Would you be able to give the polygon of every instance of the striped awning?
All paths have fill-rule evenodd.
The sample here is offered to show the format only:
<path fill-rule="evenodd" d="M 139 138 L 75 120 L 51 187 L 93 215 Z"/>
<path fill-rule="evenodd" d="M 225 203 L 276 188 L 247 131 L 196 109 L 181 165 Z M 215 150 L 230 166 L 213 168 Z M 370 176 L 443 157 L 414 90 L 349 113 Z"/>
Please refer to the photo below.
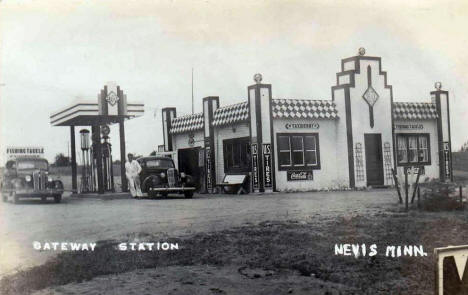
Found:
<path fill-rule="evenodd" d="M 335 103 L 330 100 L 283 99 L 282 99 L 272 99 L 272 114 L 274 119 L 280 119 L 284 118 L 295 119 L 338 119 L 338 114 Z M 247 101 L 241 103 L 220 107 L 215 112 L 213 120 L 213 125 L 218 127 L 243 122 L 249 121 L 249 106 Z M 204 125 L 203 112 L 198 114 L 188 115 L 181 117 L 177 117 L 172 120 L 172 125 L 170 133 L 174 134 L 200 130 L 202 130 Z"/>
<path fill-rule="evenodd" d="M 437 119 L 438 117 L 435 103 L 408 102 L 393 102 L 394 109 L 393 110 L 393 115 L 394 119 L 410 120 L 427 119 Z"/>
<path fill-rule="evenodd" d="M 272 115 L 274 119 L 287 118 L 333 119 L 338 118 L 338 113 L 336 109 L 336 105 L 332 101 L 326 100 L 286 99 L 272 99 Z M 246 122 L 249 118 L 249 113 L 248 102 L 244 102 L 237 104 L 223 107 L 216 110 L 214 120 L 214 126 L 220 126 L 240 122 Z"/>
<path fill-rule="evenodd" d="M 330 100 L 318 100 L 296 99 L 272 99 L 272 108 L 273 118 L 300 119 L 338 119 L 338 111 L 336 110 L 336 106 L 334 102 Z"/>
<path fill-rule="evenodd" d="M 249 118 L 249 109 L 248 102 L 243 102 L 241 103 L 235 104 L 223 107 L 218 108 L 215 112 L 213 122 L 213 126 L 221 126 L 239 122 L 246 122 Z"/>
<path fill-rule="evenodd" d="M 170 133 L 173 134 L 188 132 L 193 131 L 202 130 L 204 126 L 204 120 L 203 113 L 195 113 L 197 114 L 192 114 L 179 117 L 173 118 L 171 122 L 171 126 Z"/>
<path fill-rule="evenodd" d="M 272 99 L 272 113 L 273 119 L 337 119 L 339 118 L 335 103 L 330 100 L 285 99 Z M 397 102 L 394 105 L 393 115 L 394 119 L 412 120 L 425 119 L 437 119 L 437 113 L 435 103 Z M 213 125 L 218 127 L 249 121 L 249 106 L 247 101 L 218 108 L 215 112 L 213 121 Z M 172 121 L 171 133 L 173 134 L 194 131 L 203 129 L 204 125 L 203 113 L 195 114 L 174 118 Z"/>

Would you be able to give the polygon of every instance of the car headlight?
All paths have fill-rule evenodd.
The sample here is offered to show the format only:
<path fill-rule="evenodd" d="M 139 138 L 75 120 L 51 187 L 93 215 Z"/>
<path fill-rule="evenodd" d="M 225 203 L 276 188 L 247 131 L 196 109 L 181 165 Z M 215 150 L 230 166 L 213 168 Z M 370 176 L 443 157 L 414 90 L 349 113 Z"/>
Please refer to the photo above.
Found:
<path fill-rule="evenodd" d="M 161 178 L 165 178 L 166 176 L 164 172 L 160 172 L 162 173 L 160 174 Z"/>
<path fill-rule="evenodd" d="M 187 175 L 183 172 L 180 173 L 181 178 L 185 178 L 186 176 Z"/>
<path fill-rule="evenodd" d="M 29 182 L 33 179 L 31 177 L 30 175 L 26 175 L 25 178 L 26 181 Z"/>

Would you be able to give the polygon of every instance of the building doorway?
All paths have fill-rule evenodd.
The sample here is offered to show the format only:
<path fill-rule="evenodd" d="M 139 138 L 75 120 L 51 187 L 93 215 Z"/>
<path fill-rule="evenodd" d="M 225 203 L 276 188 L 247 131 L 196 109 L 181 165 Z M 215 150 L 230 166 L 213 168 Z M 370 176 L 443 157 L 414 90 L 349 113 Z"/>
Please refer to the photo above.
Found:
<path fill-rule="evenodd" d="M 197 191 L 199 191 L 201 187 L 201 179 L 200 175 L 201 170 L 199 164 L 199 155 L 200 147 L 195 148 L 179 149 L 178 152 L 178 166 L 179 172 L 183 172 L 193 177 L 196 187 Z"/>
<path fill-rule="evenodd" d="M 384 185 L 383 163 L 382 148 L 381 134 L 365 134 L 365 146 L 366 166 L 367 182 L 367 186 L 380 186 Z"/>

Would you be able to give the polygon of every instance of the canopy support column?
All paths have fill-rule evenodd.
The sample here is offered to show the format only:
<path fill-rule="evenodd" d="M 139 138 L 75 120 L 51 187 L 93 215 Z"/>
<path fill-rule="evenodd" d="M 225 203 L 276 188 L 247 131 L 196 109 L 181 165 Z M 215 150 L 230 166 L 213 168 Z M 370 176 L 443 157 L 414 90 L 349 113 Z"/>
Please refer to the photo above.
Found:
<path fill-rule="evenodd" d="M 126 154 L 125 141 L 125 140 L 124 119 L 125 118 L 121 118 L 119 121 L 120 144 L 120 152 L 121 168 L 121 176 L 122 192 L 124 192 L 128 191 L 128 187 L 127 182 L 125 171 Z"/>
<path fill-rule="evenodd" d="M 104 193 L 103 172 L 102 150 L 101 137 L 101 126 L 99 125 L 94 125 L 96 126 L 92 126 L 93 147 L 93 151 L 95 158 L 96 156 L 97 179 L 97 187 L 99 195 Z"/>
<path fill-rule="evenodd" d="M 72 180 L 72 192 L 75 193 L 77 192 L 77 168 L 76 157 L 75 138 L 75 126 L 70 126 L 70 130 L 71 148 L 71 160 Z"/>

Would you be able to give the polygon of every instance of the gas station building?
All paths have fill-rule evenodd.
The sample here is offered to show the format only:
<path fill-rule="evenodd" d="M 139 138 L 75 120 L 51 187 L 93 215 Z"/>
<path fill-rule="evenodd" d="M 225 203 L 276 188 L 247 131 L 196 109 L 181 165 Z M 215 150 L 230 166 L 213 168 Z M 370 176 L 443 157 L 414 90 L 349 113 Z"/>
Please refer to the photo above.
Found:
<path fill-rule="evenodd" d="M 442 90 L 442 83 L 436 83 L 433 91 L 428 90 L 428 99 L 423 102 L 406 102 L 395 99 L 380 57 L 367 56 L 361 47 L 358 55 L 342 59 L 340 71 L 336 75 L 336 84 L 331 87 L 331 100 L 273 98 L 272 85 L 263 83 L 261 74 L 254 75 L 255 84 L 247 87 L 247 100 L 237 104 L 221 105 L 219 96 L 210 96 L 203 99 L 203 112 L 178 117 L 176 108 L 168 107 L 162 109 L 162 125 L 164 137 L 164 151 L 177 154 L 179 171 L 198 176 L 198 184 L 203 191 L 213 192 L 226 175 L 248 175 L 249 191 L 254 192 L 283 191 L 304 191 L 386 186 L 393 185 L 393 170 L 403 167 L 423 167 L 422 178 L 437 178 L 443 181 L 453 180 L 451 159 L 450 100 L 448 91 Z"/>

